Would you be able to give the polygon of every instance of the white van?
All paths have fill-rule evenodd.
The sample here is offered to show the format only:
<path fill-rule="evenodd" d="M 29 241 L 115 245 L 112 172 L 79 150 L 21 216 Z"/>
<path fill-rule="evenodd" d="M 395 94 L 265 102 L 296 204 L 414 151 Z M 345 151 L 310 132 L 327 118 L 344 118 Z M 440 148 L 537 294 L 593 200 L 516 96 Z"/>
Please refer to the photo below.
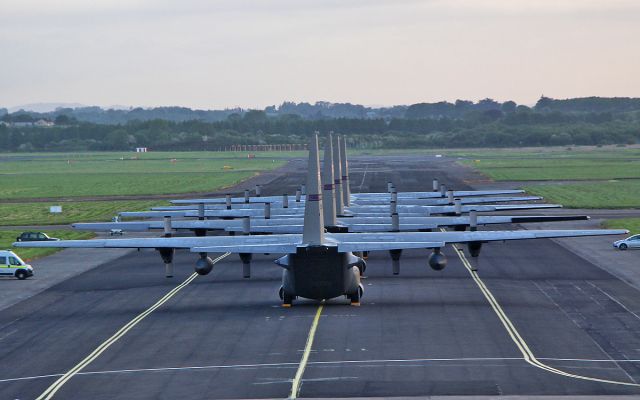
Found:
<path fill-rule="evenodd" d="M 18 279 L 23 280 L 28 277 L 33 276 L 33 268 L 29 265 L 24 262 L 20 257 L 13 252 L 9 250 L 0 250 L 0 276 L 12 276 Z"/>

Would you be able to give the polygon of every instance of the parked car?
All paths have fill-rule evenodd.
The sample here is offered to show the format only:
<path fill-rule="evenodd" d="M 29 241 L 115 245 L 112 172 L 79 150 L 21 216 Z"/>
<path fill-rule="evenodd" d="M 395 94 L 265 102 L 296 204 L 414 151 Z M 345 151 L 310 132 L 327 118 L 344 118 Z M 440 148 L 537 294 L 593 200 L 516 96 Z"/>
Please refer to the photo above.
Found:
<path fill-rule="evenodd" d="M 640 234 L 638 234 L 629 237 L 625 239 L 619 240 L 613 243 L 614 247 L 619 249 L 620 250 L 626 250 L 629 248 L 640 248 Z"/>
<path fill-rule="evenodd" d="M 0 276 L 13 276 L 20 280 L 23 280 L 33 275 L 33 269 L 31 265 L 27 264 L 15 253 L 9 250 L 0 250 Z"/>
<path fill-rule="evenodd" d="M 46 234 L 42 232 L 22 232 L 16 239 L 16 241 L 20 242 L 31 241 L 57 241 L 61 239 L 50 237 Z"/>
<path fill-rule="evenodd" d="M 110 229 L 110 235 L 113 236 L 118 235 L 122 236 L 124 232 L 123 229 L 113 228 L 114 229 Z"/>

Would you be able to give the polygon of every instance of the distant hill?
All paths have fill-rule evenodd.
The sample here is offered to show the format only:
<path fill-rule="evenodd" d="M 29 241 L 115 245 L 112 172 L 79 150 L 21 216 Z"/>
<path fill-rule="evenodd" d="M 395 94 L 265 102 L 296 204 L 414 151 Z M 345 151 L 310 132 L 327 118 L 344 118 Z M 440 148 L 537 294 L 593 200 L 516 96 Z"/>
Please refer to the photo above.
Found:
<path fill-rule="evenodd" d="M 413 120 L 457 120 L 480 119 L 487 122 L 506 116 L 518 113 L 519 117 L 511 120 L 519 120 L 528 118 L 523 112 L 532 111 L 540 114 L 563 113 L 569 117 L 573 114 L 600 113 L 618 114 L 632 112 L 640 112 L 640 98 L 610 98 L 594 97 L 567 99 L 554 99 L 542 96 L 533 108 L 510 101 L 501 103 L 489 98 L 478 101 L 458 100 L 451 102 L 420 103 L 387 107 L 374 107 L 348 103 L 335 103 L 320 101 L 313 103 L 301 103 L 287 102 L 266 107 L 262 110 L 250 110 L 238 108 L 219 110 L 202 110 L 176 106 L 148 108 L 115 106 L 111 108 L 103 108 L 96 106 L 88 106 L 72 103 L 39 103 L 13 107 L 8 110 L 0 108 L 0 116 L 7 122 L 16 122 L 42 119 L 52 121 L 61 116 L 75 121 L 99 124 L 120 125 L 135 121 L 142 122 L 156 120 L 175 122 L 197 121 L 211 123 L 243 118 L 248 115 L 249 120 L 257 121 L 266 118 L 294 118 L 313 121 L 344 119 L 383 120 L 387 122 L 400 119 Z"/>
<path fill-rule="evenodd" d="M 12 113 L 22 110 L 35 112 L 42 113 L 46 113 L 54 111 L 59 108 L 76 108 L 85 107 L 85 105 L 78 103 L 33 103 L 29 104 L 26 104 L 13 107 L 8 107 L 8 111 Z"/>

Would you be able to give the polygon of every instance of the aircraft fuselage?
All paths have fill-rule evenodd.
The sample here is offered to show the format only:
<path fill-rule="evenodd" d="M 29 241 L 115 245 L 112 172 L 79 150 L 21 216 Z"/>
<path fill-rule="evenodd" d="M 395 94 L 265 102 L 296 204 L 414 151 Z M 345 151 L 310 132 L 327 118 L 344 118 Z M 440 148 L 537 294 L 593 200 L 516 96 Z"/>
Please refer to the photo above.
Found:
<path fill-rule="evenodd" d="M 361 289 L 360 282 L 360 269 L 364 264 L 363 260 L 349 252 L 338 252 L 336 247 L 330 246 L 311 246 L 298 248 L 296 253 L 286 255 L 275 261 L 284 268 L 282 286 L 284 305 L 288 304 L 296 297 L 302 297 L 317 300 L 329 299 L 345 295 L 349 297 L 353 303 L 358 302 Z"/>

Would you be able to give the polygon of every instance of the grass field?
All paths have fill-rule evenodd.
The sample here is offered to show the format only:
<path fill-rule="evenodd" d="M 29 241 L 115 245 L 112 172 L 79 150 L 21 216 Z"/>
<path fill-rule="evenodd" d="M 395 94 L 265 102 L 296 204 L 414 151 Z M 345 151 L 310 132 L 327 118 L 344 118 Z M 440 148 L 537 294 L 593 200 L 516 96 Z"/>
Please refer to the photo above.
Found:
<path fill-rule="evenodd" d="M 3 176 L 2 180 L 3 184 L 0 188 L 0 197 L 6 199 L 53 198 L 70 198 L 84 196 L 90 197 L 97 196 L 174 194 L 194 192 L 213 191 L 232 186 L 257 174 L 257 171 L 227 171 L 223 172 L 199 173 L 174 173 L 170 172 L 158 173 L 86 173 L 26 174 Z"/>
<path fill-rule="evenodd" d="M 15 203 L 0 203 L 0 225 L 35 225 L 66 224 L 79 221 L 107 221 L 119 211 L 130 211 L 145 210 L 152 206 L 169 204 L 163 200 L 137 201 L 99 201 L 101 196 L 148 195 L 214 191 L 235 185 L 263 171 L 275 169 L 285 164 L 291 157 L 302 156 L 306 152 L 274 152 L 256 153 L 256 158 L 249 159 L 246 152 L 227 153 L 205 152 L 171 152 L 139 153 L 102 152 L 98 153 L 40 153 L 26 154 L 22 153 L 0 154 L 0 198 L 9 200 L 16 199 Z M 76 197 L 96 197 L 98 201 L 71 201 L 59 202 L 54 199 L 72 199 Z M 50 205 L 63 205 L 63 214 L 49 214 Z M 36 198 L 53 199 L 50 203 L 27 201 Z"/>
<path fill-rule="evenodd" d="M 97 161 L 148 160 L 166 160 L 175 159 L 179 160 L 194 159 L 210 159 L 215 160 L 232 159 L 236 159 L 240 160 L 247 159 L 248 154 L 253 154 L 256 159 L 286 159 L 298 157 L 306 157 L 308 153 L 305 151 L 286 151 L 252 152 L 248 151 L 240 152 L 216 152 L 204 151 L 182 152 L 166 151 L 141 153 L 123 152 L 113 151 L 115 152 L 72 152 L 68 153 L 64 152 L 22 153 L 0 153 L 0 161 L 23 160 L 48 161 L 60 161 L 67 162 L 68 160 Z"/>
<path fill-rule="evenodd" d="M 211 191 L 234 185 L 263 171 L 278 168 L 287 161 L 261 158 L 251 159 L 237 157 L 229 159 L 214 158 L 210 159 L 191 158 L 187 159 L 173 158 L 158 159 L 120 160 L 116 158 L 102 159 L 75 159 L 69 162 L 65 159 L 36 159 L 28 161 L 8 161 L 0 162 L 0 167 L 3 184 L 0 188 L 0 197 L 6 199 L 51 198 L 65 198 L 83 196 L 132 195 L 146 195 Z"/>
<path fill-rule="evenodd" d="M 629 154 L 621 154 L 616 157 L 604 158 L 600 156 L 589 159 L 583 155 L 572 158 L 563 157 L 529 158 L 479 159 L 473 160 L 464 160 L 464 164 L 473 166 L 492 179 L 498 181 L 522 181 L 545 180 L 583 180 L 635 178 L 640 179 L 640 155 L 633 159 Z"/>
<path fill-rule="evenodd" d="M 442 154 L 470 159 L 497 159 L 502 160 L 535 158 L 580 159 L 578 158 L 596 159 L 619 158 L 622 156 L 636 159 L 640 158 L 640 146 L 636 145 L 622 147 L 618 146 L 610 145 L 598 147 L 597 146 L 557 147 L 519 148 L 468 149 L 459 149 L 441 150 Z"/>
<path fill-rule="evenodd" d="M 144 200 L 124 200 L 122 201 L 102 201 L 80 202 L 48 203 L 0 203 L 0 225 L 8 226 L 23 225 L 45 225 L 68 224 L 74 222 L 108 221 L 120 211 L 140 211 L 147 210 L 153 206 L 168 205 L 168 202 L 161 200 L 150 201 Z M 51 214 L 49 211 L 49 205 L 62 204 L 62 214 Z"/>
<path fill-rule="evenodd" d="M 237 157 L 231 158 L 179 158 L 168 156 L 164 158 L 144 159 L 126 159 L 122 160 L 115 158 L 89 159 L 61 159 L 57 160 L 43 159 L 38 159 L 15 161 L 5 161 L 1 163 L 3 174 L 39 174 L 43 173 L 56 174 L 97 173 L 95 174 L 112 173 L 201 173 L 231 171 L 253 171 L 271 169 L 276 165 L 282 165 L 282 160 L 259 158 L 250 159 Z"/>
<path fill-rule="evenodd" d="M 534 185 L 525 187 L 525 190 L 530 194 L 543 196 L 548 202 L 563 204 L 565 207 L 574 208 L 602 208 L 609 209 L 640 208 L 640 180 L 625 180 L 614 182 L 599 182 L 575 184 L 566 184 Z"/>
<path fill-rule="evenodd" d="M 529 193 L 542 196 L 549 202 L 559 203 L 571 208 L 640 208 L 640 151 L 637 147 L 629 148 L 612 147 L 602 148 L 592 148 L 567 151 L 542 149 L 510 149 L 506 151 L 483 151 L 462 153 L 458 154 L 466 158 L 460 162 L 475 168 L 496 181 L 549 181 L 549 184 L 529 185 L 524 188 Z M 559 180 L 568 180 L 585 181 L 578 183 L 566 183 L 550 182 Z"/>
<path fill-rule="evenodd" d="M 0 249 L 11 249 L 25 261 L 28 262 L 33 259 L 46 256 L 54 253 L 63 249 L 49 248 L 16 248 L 12 249 L 12 243 L 15 242 L 16 237 L 20 235 L 21 231 L 13 230 L 7 231 L 0 231 Z M 95 236 L 94 234 L 89 232 L 81 232 L 65 230 L 58 231 L 45 231 L 49 236 L 64 239 L 87 239 Z"/>
<path fill-rule="evenodd" d="M 640 233 L 640 218 L 630 218 L 626 219 L 620 219 L 608 220 L 603 223 L 603 227 L 617 229 L 628 229 L 630 232 L 630 234 L 636 234 Z"/>

